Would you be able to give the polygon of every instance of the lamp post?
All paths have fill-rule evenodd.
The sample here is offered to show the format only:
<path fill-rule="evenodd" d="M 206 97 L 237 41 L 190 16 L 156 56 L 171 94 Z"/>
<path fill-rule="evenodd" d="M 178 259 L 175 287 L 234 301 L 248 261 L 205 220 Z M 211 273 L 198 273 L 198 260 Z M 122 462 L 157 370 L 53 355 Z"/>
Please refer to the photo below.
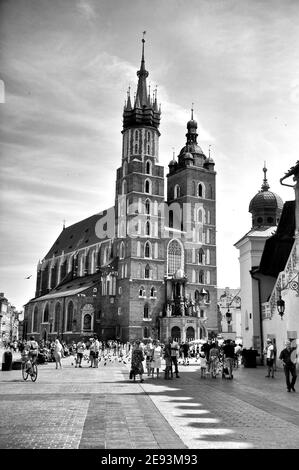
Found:
<path fill-rule="evenodd" d="M 281 295 L 279 295 L 279 299 L 277 301 L 277 305 L 276 303 L 277 307 L 278 313 L 281 317 L 281 321 L 283 318 L 282 318 L 285 312 L 285 303 L 283 299 L 282 300 Z"/>

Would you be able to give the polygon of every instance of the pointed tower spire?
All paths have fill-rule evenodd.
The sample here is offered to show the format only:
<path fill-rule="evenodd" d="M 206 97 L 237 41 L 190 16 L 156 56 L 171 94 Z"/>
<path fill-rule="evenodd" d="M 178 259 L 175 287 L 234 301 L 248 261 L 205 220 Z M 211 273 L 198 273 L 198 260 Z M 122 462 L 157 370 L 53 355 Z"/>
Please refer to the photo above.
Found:
<path fill-rule="evenodd" d="M 266 166 L 266 162 L 264 162 L 263 173 L 264 171 L 264 176 L 263 183 L 261 189 L 263 191 L 268 191 L 270 187 L 268 183 L 267 177 L 266 176 L 267 170 Z"/>
<path fill-rule="evenodd" d="M 138 82 L 137 91 L 137 96 L 139 100 L 141 107 L 147 105 L 147 91 L 146 78 L 148 77 L 148 73 L 145 68 L 144 49 L 145 39 L 144 39 L 146 32 L 146 31 L 143 32 L 142 45 L 142 54 L 140 70 L 137 73 L 138 78 L 139 78 Z"/>
<path fill-rule="evenodd" d="M 131 89 L 130 85 L 127 92 L 127 101 L 126 108 L 127 110 L 131 110 L 132 108 L 130 94 L 130 87 Z"/>

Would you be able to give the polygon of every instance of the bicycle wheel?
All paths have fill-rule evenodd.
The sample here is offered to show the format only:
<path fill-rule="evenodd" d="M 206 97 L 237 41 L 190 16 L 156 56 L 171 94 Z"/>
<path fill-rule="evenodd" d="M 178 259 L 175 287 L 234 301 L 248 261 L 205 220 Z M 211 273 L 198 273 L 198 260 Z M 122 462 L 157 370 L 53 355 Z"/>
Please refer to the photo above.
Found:
<path fill-rule="evenodd" d="M 38 373 L 37 365 L 36 364 L 32 364 L 31 379 L 34 383 L 36 381 Z"/>
<path fill-rule="evenodd" d="M 24 381 L 25 379 L 25 382 L 28 378 L 28 373 L 26 369 L 27 368 L 27 364 L 26 362 L 22 362 L 22 376 Z"/>

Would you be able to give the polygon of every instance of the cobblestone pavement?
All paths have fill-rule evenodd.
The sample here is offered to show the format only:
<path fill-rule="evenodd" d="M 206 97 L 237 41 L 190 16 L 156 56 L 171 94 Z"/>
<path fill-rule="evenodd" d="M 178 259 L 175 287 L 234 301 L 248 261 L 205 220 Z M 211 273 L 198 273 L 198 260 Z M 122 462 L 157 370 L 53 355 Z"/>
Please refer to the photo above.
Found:
<path fill-rule="evenodd" d="M 274 379 L 265 378 L 265 368 L 260 366 L 255 369 L 240 368 L 234 371 L 233 381 L 200 377 L 199 367 L 194 363 L 189 366 L 180 366 L 180 377 L 165 382 L 164 378 L 146 378 L 143 383 L 129 381 L 129 366 L 115 360 L 104 365 L 100 361 L 98 369 L 90 369 L 86 362 L 82 369 L 75 369 L 71 364 L 71 358 L 64 358 L 62 370 L 56 370 L 54 363 L 39 366 L 37 382 L 23 381 L 20 370 L 0 371 L 0 449 L 7 449 L 227 449 L 299 449 L 299 393 L 286 393 L 283 371 L 279 370 Z"/>

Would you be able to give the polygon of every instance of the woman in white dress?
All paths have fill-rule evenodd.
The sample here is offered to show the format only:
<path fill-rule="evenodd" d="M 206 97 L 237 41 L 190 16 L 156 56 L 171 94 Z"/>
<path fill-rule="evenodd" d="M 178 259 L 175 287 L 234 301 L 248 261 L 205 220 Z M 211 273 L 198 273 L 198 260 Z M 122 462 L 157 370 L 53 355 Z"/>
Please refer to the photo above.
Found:
<path fill-rule="evenodd" d="M 54 356 L 56 364 L 56 368 L 57 370 L 59 365 L 61 369 L 62 367 L 61 361 L 62 353 L 62 346 L 58 338 L 55 340 L 54 349 Z"/>
<path fill-rule="evenodd" d="M 154 373 L 156 368 L 157 378 L 159 378 L 159 369 L 161 369 L 161 362 L 162 352 L 162 348 L 160 344 L 159 340 L 154 340 L 153 343 L 152 358 L 151 365 L 151 369 L 152 377 L 154 377 Z"/>

